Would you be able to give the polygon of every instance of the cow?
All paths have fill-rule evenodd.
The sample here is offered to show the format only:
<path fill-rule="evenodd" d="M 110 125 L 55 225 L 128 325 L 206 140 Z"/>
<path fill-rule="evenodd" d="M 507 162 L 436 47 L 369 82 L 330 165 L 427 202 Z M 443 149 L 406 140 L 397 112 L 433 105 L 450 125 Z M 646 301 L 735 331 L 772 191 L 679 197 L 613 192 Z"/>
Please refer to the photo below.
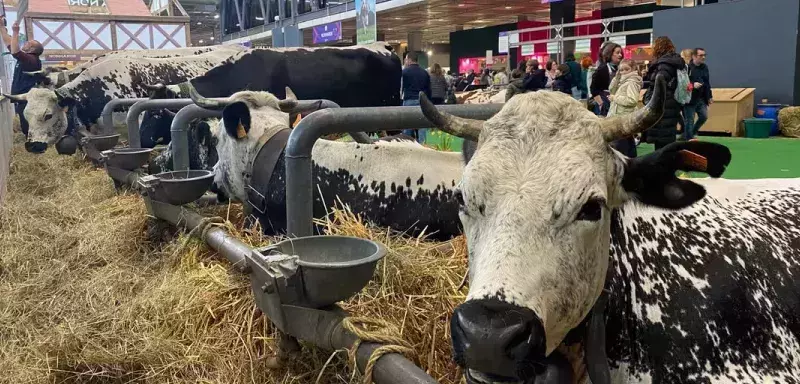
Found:
<path fill-rule="evenodd" d="M 238 50 L 218 49 L 200 55 L 168 58 L 111 58 L 86 69 L 72 81 L 54 90 L 36 88 L 23 95 L 5 95 L 13 101 L 24 100 L 28 102 L 24 113 L 30 125 L 27 148 L 32 152 L 41 153 L 66 134 L 75 132 L 96 123 L 100 116 L 103 108 L 110 100 L 118 98 L 141 98 L 149 95 L 146 85 L 164 81 L 181 82 L 201 74 L 223 62 L 231 59 L 232 53 Z M 76 119 L 67 119 L 68 109 L 74 112 Z"/>
<path fill-rule="evenodd" d="M 110 59 L 123 58 L 170 58 L 201 55 L 216 50 L 222 49 L 231 51 L 231 54 L 244 50 L 245 47 L 238 45 L 225 45 L 227 46 L 188 47 L 169 49 L 135 50 L 121 50 L 111 51 L 97 56 L 85 62 L 70 69 L 59 67 L 50 67 L 34 72 L 25 72 L 28 74 L 37 77 L 43 85 L 54 89 L 60 87 L 73 80 L 86 69 Z"/>
<path fill-rule="evenodd" d="M 286 98 L 285 89 L 290 87 L 300 100 L 328 99 L 343 107 L 398 106 L 402 104 L 400 97 L 401 61 L 388 45 L 379 42 L 374 44 L 343 47 L 293 48 L 249 49 L 235 55 L 228 61 L 190 80 L 192 87 L 205 97 L 224 98 L 240 91 L 266 91 L 281 99 Z M 188 97 L 185 84 L 171 83 L 164 81 L 171 93 Z"/>
<path fill-rule="evenodd" d="M 456 205 L 451 193 L 460 176 L 463 166 L 460 153 L 438 151 L 424 147 L 405 135 L 370 144 L 319 139 L 313 147 L 314 217 L 323 217 L 335 205 L 344 204 L 370 222 L 414 235 L 425 233 L 436 239 L 448 239 L 460 234 Z M 237 92 L 222 102 L 207 99 L 190 89 L 190 95 L 198 106 L 222 111 L 222 118 L 213 133 L 217 141 L 216 148 L 218 160 L 213 168 L 215 188 L 226 196 L 243 203 L 252 217 L 258 220 L 265 234 L 276 235 L 286 232 L 286 196 L 284 151 L 281 145 L 273 168 L 256 162 L 262 146 L 280 132 L 291 128 L 288 111 L 292 110 L 296 103 L 293 98 L 280 100 L 271 93 L 248 91 Z"/>
<path fill-rule="evenodd" d="M 661 119 L 666 95 L 664 78 L 658 78 L 649 105 L 630 115 L 608 118 L 597 117 L 568 95 L 543 90 L 512 97 L 497 115 L 484 122 L 459 118 L 440 111 L 422 94 L 421 110 L 440 130 L 478 142 L 477 149 L 469 158 L 455 193 L 468 246 L 469 290 L 465 301 L 454 310 L 450 325 L 454 360 L 465 369 L 468 383 L 518 382 L 555 383 L 587 382 L 598 383 L 727 383 L 798 382 L 800 376 L 800 249 L 800 179 L 736 181 L 719 180 L 732 156 L 725 146 L 704 142 L 678 142 L 646 156 L 628 159 L 608 146 L 611 141 L 643 131 Z M 676 171 L 702 171 L 713 177 L 702 181 L 676 178 Z M 577 344 L 586 361 L 567 359 Z"/>

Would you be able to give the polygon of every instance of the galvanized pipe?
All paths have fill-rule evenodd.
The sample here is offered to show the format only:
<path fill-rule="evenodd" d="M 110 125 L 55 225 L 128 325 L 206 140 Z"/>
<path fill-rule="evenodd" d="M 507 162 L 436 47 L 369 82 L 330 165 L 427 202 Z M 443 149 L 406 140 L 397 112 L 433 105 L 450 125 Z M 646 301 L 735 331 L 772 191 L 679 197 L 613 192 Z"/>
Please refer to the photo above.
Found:
<path fill-rule="evenodd" d="M 373 132 L 385 130 L 420 129 L 433 126 L 424 116 L 418 106 L 406 106 L 404 107 L 376 107 L 331 109 L 321 110 L 308 115 L 291 131 L 286 149 L 286 186 L 287 232 L 290 236 L 302 237 L 312 235 L 313 207 L 313 189 L 311 152 L 315 143 L 321 136 L 334 133 L 357 132 Z M 503 104 L 472 104 L 470 105 L 450 105 L 437 107 L 441 110 L 460 117 L 483 120 L 487 119 L 501 110 Z"/>
<path fill-rule="evenodd" d="M 189 124 L 194 120 L 200 118 L 206 118 L 221 117 L 222 110 L 212 110 L 203 108 L 192 103 L 190 103 L 179 110 L 179 111 L 174 117 L 170 128 L 172 157 L 174 171 L 189 170 L 189 155 L 188 140 Z"/>
<path fill-rule="evenodd" d="M 141 148 L 141 143 L 139 129 L 139 117 L 144 111 L 149 110 L 172 108 L 182 108 L 193 103 L 192 99 L 145 99 L 132 105 L 126 116 L 126 124 L 128 132 L 128 137 L 129 147 L 134 148 Z"/>
<path fill-rule="evenodd" d="M 102 132 L 113 132 L 113 120 L 112 115 L 115 110 L 120 107 L 128 107 L 133 105 L 138 102 L 143 101 L 149 99 L 143 98 L 129 98 L 125 99 L 114 99 L 107 103 L 103 108 L 101 115 L 101 126 Z"/>
<path fill-rule="evenodd" d="M 206 232 L 205 240 L 209 246 L 217 251 L 222 255 L 240 272 L 247 272 L 246 256 L 252 252 L 251 248 L 237 239 L 226 231 L 218 227 L 210 227 Z M 146 197 L 145 200 L 149 211 L 156 217 L 172 224 L 172 225 L 185 227 L 189 231 L 195 228 L 204 221 L 205 217 L 189 209 L 182 207 L 156 201 Z"/>
<path fill-rule="evenodd" d="M 330 100 L 324 99 L 309 101 L 303 100 L 299 101 L 297 106 L 293 112 L 296 113 L 308 113 L 323 109 L 340 108 L 338 104 Z M 349 134 L 355 142 L 362 144 L 371 144 L 375 141 L 364 132 L 353 132 Z"/>

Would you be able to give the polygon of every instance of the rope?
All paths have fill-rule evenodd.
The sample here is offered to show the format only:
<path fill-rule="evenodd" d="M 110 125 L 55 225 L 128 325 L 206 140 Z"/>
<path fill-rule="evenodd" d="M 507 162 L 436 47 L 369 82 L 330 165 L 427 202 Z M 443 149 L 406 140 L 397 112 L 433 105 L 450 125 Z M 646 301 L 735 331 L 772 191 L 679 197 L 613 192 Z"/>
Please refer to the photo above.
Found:
<path fill-rule="evenodd" d="M 197 234 L 197 232 L 200 232 L 200 239 L 205 241 L 207 235 L 209 230 L 214 227 L 219 227 L 224 226 L 225 222 L 223 218 L 216 216 L 210 217 L 203 218 L 197 226 L 190 230 L 187 236 L 179 247 L 175 251 L 172 256 L 175 257 L 181 253 L 185 249 L 191 237 Z"/>
<path fill-rule="evenodd" d="M 415 352 L 410 343 L 396 335 L 398 333 L 395 327 L 383 320 L 361 317 L 347 317 L 342 322 L 342 326 L 353 334 L 358 338 L 349 351 L 349 358 L 353 367 L 357 370 L 357 363 L 356 358 L 358 348 L 363 341 L 385 344 L 377 348 L 371 353 L 364 370 L 363 384 L 373 384 L 372 376 L 375 365 L 380 358 L 387 354 L 394 353 L 403 354 L 407 356 L 413 356 Z M 365 328 L 371 326 L 378 329 L 374 331 L 370 331 Z"/>

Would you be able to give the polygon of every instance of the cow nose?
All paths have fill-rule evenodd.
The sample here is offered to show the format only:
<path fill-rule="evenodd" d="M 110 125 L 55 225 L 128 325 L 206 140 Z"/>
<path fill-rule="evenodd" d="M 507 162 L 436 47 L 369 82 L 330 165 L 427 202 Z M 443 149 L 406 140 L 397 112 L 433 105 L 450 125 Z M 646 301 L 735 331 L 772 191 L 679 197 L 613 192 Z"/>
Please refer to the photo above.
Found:
<path fill-rule="evenodd" d="M 43 142 L 25 142 L 25 148 L 28 152 L 35 153 L 43 153 L 46 151 L 47 147 L 47 143 Z"/>
<path fill-rule="evenodd" d="M 469 369 L 491 375 L 520 380 L 526 380 L 535 376 L 538 365 L 544 358 L 545 346 L 545 337 L 542 322 L 532 310 L 495 299 L 483 299 L 465 302 L 455 309 L 451 322 L 453 350 L 456 362 Z"/>

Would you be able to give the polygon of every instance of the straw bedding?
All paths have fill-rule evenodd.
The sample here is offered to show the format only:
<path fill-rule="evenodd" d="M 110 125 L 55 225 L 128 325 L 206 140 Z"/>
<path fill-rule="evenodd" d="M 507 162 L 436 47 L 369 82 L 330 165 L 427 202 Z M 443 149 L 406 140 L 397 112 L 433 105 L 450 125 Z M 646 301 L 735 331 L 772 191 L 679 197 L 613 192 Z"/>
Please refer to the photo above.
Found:
<path fill-rule="evenodd" d="M 247 277 L 234 273 L 229 264 L 198 241 L 185 239 L 177 230 L 148 217 L 141 198 L 133 194 L 117 194 L 105 172 L 93 169 L 78 157 L 57 156 L 53 151 L 38 156 L 26 153 L 18 141 L 14 148 L 7 199 L 0 213 L 0 383 L 346 383 L 359 381 L 347 366 L 347 354 L 307 347 L 286 366 L 270 370 L 266 363 L 275 351 L 275 332 L 255 308 Z M 465 288 L 458 289 L 466 270 L 465 245 L 461 237 L 446 245 L 389 235 L 386 231 L 366 226 L 346 210 L 339 210 L 326 223 L 331 233 L 364 237 L 384 243 L 390 251 L 367 288 L 342 306 L 355 315 L 383 319 L 395 324 L 416 351 L 415 361 L 441 383 L 460 382 L 460 373 L 450 358 L 449 318 L 455 305 L 464 300 Z M 271 241 L 241 227 L 241 213 L 237 206 L 221 206 L 205 212 L 226 218 L 228 228 L 250 244 L 262 245 Z"/>
<path fill-rule="evenodd" d="M 782 109 L 779 113 L 778 118 L 780 131 L 784 136 L 800 138 L 800 107 L 788 107 Z"/>

